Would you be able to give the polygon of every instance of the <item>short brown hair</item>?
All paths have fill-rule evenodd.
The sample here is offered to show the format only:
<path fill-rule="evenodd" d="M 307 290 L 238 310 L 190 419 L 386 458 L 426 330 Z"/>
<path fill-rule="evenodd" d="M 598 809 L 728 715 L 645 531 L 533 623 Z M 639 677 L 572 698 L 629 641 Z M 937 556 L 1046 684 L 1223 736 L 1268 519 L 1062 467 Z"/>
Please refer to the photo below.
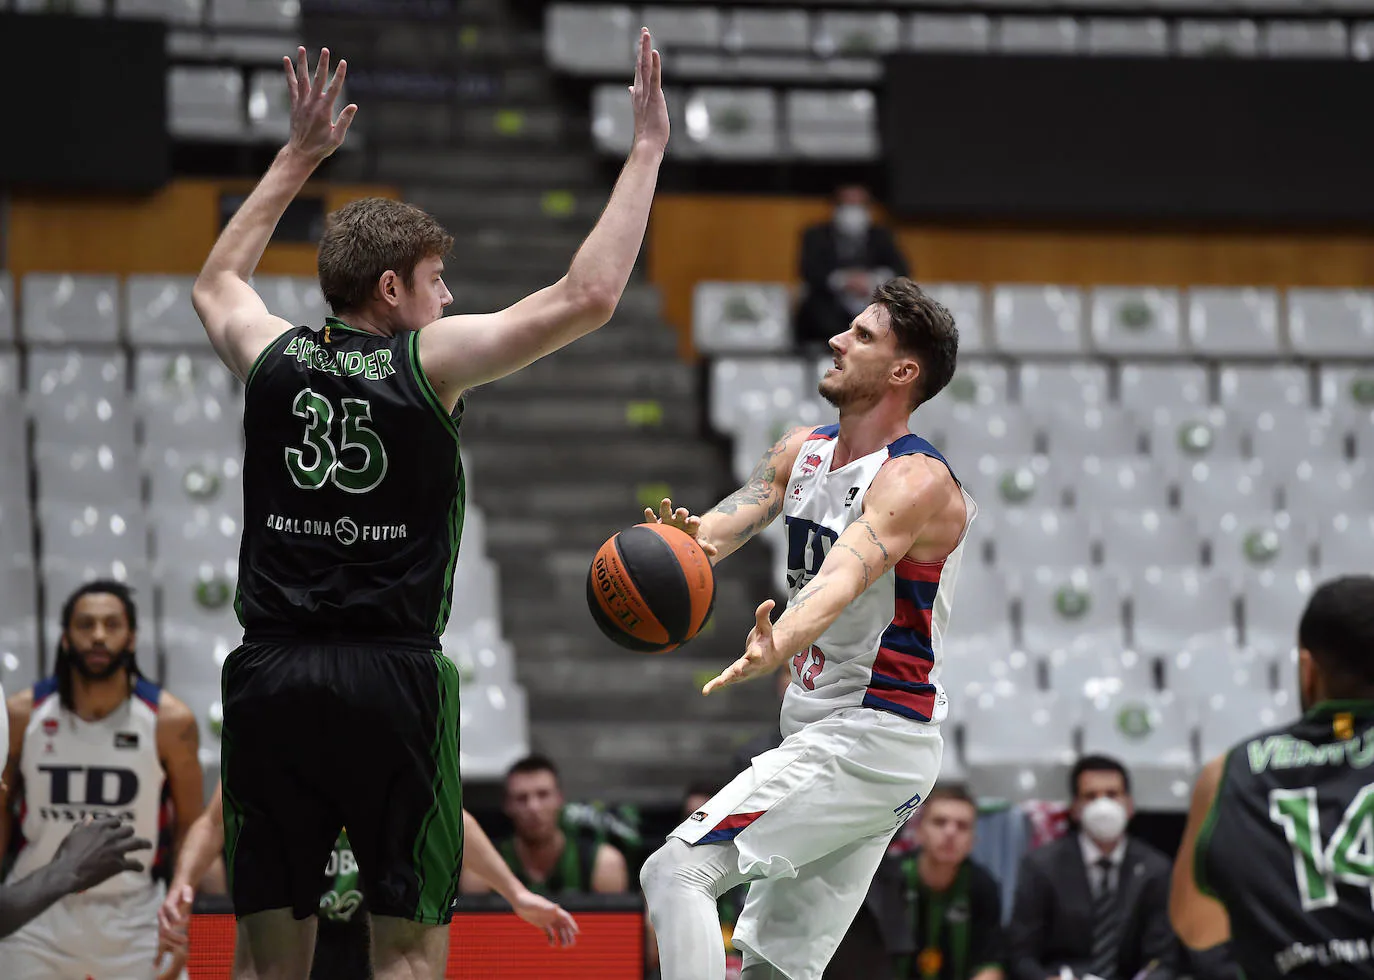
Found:
<path fill-rule="evenodd" d="M 964 785 L 957 783 L 943 783 L 935 786 L 925 799 L 923 805 L 928 805 L 935 802 L 946 801 L 954 801 L 966 803 L 977 812 L 977 802 Z"/>
<path fill-rule="evenodd" d="M 888 312 L 899 351 L 914 355 L 921 367 L 912 410 L 932 398 L 949 383 L 954 373 L 958 350 L 958 329 L 948 309 L 925 293 L 915 282 L 905 277 L 898 277 L 880 284 L 874 291 L 872 302 L 883 306 Z"/>
<path fill-rule="evenodd" d="M 384 273 L 393 269 L 410 287 L 417 263 L 431 256 L 444 257 L 452 247 L 453 237 L 431 216 L 417 207 L 393 200 L 373 197 L 354 201 L 334 211 L 327 217 L 318 252 L 318 273 L 322 293 L 335 314 L 355 311 L 364 305 Z"/>

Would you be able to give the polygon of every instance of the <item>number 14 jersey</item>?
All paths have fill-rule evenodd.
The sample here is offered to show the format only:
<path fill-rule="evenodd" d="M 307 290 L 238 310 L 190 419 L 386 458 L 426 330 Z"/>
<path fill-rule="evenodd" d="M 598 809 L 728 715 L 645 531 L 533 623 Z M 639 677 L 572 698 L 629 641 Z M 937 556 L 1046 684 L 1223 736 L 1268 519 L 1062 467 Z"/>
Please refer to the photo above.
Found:
<path fill-rule="evenodd" d="M 924 723 L 939 723 L 947 713 L 947 701 L 939 683 L 941 650 L 967 530 L 977 511 L 972 498 L 963 490 L 967 512 L 964 532 L 956 548 L 943 562 L 919 563 L 903 558 L 852 602 L 809 650 L 796 653 L 791 662 L 793 681 L 784 697 L 780 728 L 784 737 L 840 709 L 859 706 L 890 712 Z M 927 441 L 911 433 L 875 452 L 837 468 L 832 466 L 839 426 L 816 428 L 801 446 L 784 494 L 789 600 L 817 574 L 831 547 L 843 531 L 862 516 L 865 493 L 883 465 L 895 457 L 917 454 L 929 456 L 948 466 L 943 456 Z"/>
<path fill-rule="evenodd" d="M 459 449 L 460 408 L 450 416 L 425 376 L 418 357 L 418 331 L 387 338 L 357 330 L 331 317 L 320 332 L 304 326 L 283 334 L 263 351 L 250 370 L 245 396 L 244 529 L 240 553 L 237 610 L 248 640 L 333 637 L 432 646 L 447 622 L 464 514 L 464 479 Z"/>

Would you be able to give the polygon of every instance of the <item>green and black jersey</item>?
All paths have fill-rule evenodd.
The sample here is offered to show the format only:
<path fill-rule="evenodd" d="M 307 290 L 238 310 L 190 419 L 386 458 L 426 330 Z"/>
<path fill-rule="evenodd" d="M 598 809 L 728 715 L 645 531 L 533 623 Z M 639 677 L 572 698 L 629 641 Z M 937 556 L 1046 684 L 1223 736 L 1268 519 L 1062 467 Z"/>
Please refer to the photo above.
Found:
<path fill-rule="evenodd" d="M 1258 734 L 1228 752 L 1214 804 L 1199 833 L 1193 861 L 1198 888 L 1225 904 L 1230 918 L 1233 954 L 1248 980 L 1352 980 L 1374 976 L 1374 701 L 1335 701 L 1318 704 L 1295 723 Z"/>
<path fill-rule="evenodd" d="M 357 330 L 331 317 L 321 332 L 303 327 L 285 333 L 265 349 L 250 370 L 245 398 L 245 525 L 240 554 L 238 614 L 248 640 L 327 639 L 331 637 L 433 646 L 450 613 L 453 575 L 464 518 L 464 478 L 459 451 L 460 408 L 450 416 L 425 376 L 418 357 L 418 331 L 387 338 Z"/>

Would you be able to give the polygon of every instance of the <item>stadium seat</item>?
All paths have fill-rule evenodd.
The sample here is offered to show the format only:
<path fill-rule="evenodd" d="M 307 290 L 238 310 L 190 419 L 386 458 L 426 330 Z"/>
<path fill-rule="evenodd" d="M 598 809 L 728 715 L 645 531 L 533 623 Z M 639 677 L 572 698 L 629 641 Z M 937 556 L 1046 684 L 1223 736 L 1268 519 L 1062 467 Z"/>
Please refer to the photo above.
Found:
<path fill-rule="evenodd" d="M 661 51 L 665 59 L 673 59 L 678 46 L 697 49 L 721 47 L 724 30 L 724 15 L 718 7 L 660 5 L 643 7 L 642 16 L 643 25 L 648 27 L 653 37 L 655 47 Z M 623 86 L 617 86 L 623 98 Z"/>
<path fill-rule="evenodd" d="M 1009 458 L 1021 457 L 1035 450 L 1035 426 L 1025 415 L 1008 409 L 983 412 L 960 412 L 950 419 L 944 434 L 947 445 L 941 447 L 956 455 L 966 470 L 972 460 L 984 455 Z"/>
<path fill-rule="evenodd" d="M 1328 365 L 1323 368 L 1320 379 L 1320 396 L 1322 406 L 1332 412 L 1338 422 L 1355 430 L 1361 450 L 1372 456 L 1374 447 L 1359 443 L 1360 428 L 1374 426 L 1374 368 L 1359 366 L 1346 366 Z"/>
<path fill-rule="evenodd" d="M 1277 291 L 1270 289 L 1232 289 L 1204 287 L 1189 290 L 1187 306 L 1189 334 L 1192 350 L 1214 356 L 1276 354 L 1280 349 Z"/>
<path fill-rule="evenodd" d="M 1089 54 L 1115 56 L 1167 55 L 1169 51 L 1169 29 L 1165 22 L 1158 18 L 1096 18 L 1088 20 L 1086 32 L 1086 48 Z"/>
<path fill-rule="evenodd" d="M 93 505 L 102 507 L 137 506 L 141 500 L 141 482 L 135 459 L 107 445 L 68 446 L 41 444 L 35 447 L 34 459 L 39 499 L 45 504 Z"/>
<path fill-rule="evenodd" d="M 810 159 L 845 160 L 876 159 L 879 153 L 876 113 L 876 100 L 873 93 L 866 89 L 831 91 L 796 90 L 787 91 L 784 96 L 784 109 L 789 145 L 796 155 Z"/>
<path fill-rule="evenodd" d="M 1290 289 L 1286 294 L 1290 342 L 1295 352 L 1315 357 L 1367 356 L 1374 348 L 1374 291 L 1360 290 Z"/>
<path fill-rule="evenodd" d="M 242 427 L 242 422 L 235 403 L 213 393 L 206 393 L 197 397 L 163 405 L 144 413 L 143 422 L 144 441 L 148 446 L 156 448 L 205 449 L 216 451 L 228 451 L 239 446 Z"/>
<path fill-rule="evenodd" d="M 1004 16 L 1001 21 L 996 50 L 1017 54 L 1071 54 L 1077 51 L 1081 42 L 1077 20 L 1069 17 L 1042 17 Z"/>
<path fill-rule="evenodd" d="M 1150 418 L 1158 409 L 1174 416 L 1199 412 L 1210 402 L 1209 380 L 1206 369 L 1197 364 L 1157 364 L 1128 362 L 1121 367 L 1119 397 L 1122 406 L 1135 411 L 1142 420 Z"/>
<path fill-rule="evenodd" d="M 1109 379 L 1106 366 L 1097 362 L 1079 361 L 1058 362 L 1023 361 L 1018 372 L 1021 404 L 1031 409 L 1060 405 L 1072 405 L 1081 410 L 1083 406 L 1101 406 L 1107 402 L 1109 394 Z"/>
<path fill-rule="evenodd" d="M 228 574 L 236 567 L 243 528 L 241 520 L 226 511 L 200 507 L 185 507 L 153 512 L 153 552 L 157 565 L 207 565 Z"/>
<path fill-rule="evenodd" d="M 752 421 L 770 425 L 790 412 L 802 397 L 806 368 L 805 363 L 796 358 L 718 358 L 711 363 L 710 402 L 710 417 L 714 428 L 721 433 L 737 432 Z"/>
<path fill-rule="evenodd" d="M 177 26 L 197 26 L 202 23 L 207 0 L 115 0 L 115 14 L 120 17 L 160 19 Z"/>
<path fill-rule="evenodd" d="M 1162 511 L 1116 511 L 1104 516 L 1101 523 L 1101 539 L 1104 561 L 1107 565 L 1142 570 L 1154 567 L 1165 569 L 1193 568 L 1200 563 L 1200 536 L 1195 522 L 1186 516 Z"/>
<path fill-rule="evenodd" d="M 1250 453 L 1258 459 L 1274 460 L 1277 468 L 1290 470 L 1300 463 L 1306 461 L 1327 464 L 1344 462 L 1348 458 L 1345 434 L 1335 423 L 1329 413 L 1295 410 L 1262 411 L 1249 426 L 1248 439 Z"/>
<path fill-rule="evenodd" d="M 1366 21 L 1352 26 L 1350 33 L 1350 44 L 1352 56 L 1359 60 L 1371 60 L 1374 56 L 1374 24 Z M 1355 0 L 1357 4 L 1361 1 Z"/>
<path fill-rule="evenodd" d="M 1245 439 L 1236 419 L 1219 408 L 1204 409 L 1196 411 L 1180 410 L 1176 414 L 1162 409 L 1156 412 L 1149 429 L 1150 454 L 1164 464 L 1173 459 L 1185 464 L 1198 460 L 1221 458 L 1240 458 Z"/>
<path fill-rule="evenodd" d="M 1164 658 L 1163 674 L 1165 690 L 1199 702 L 1217 692 L 1227 692 L 1237 688 L 1243 688 L 1269 692 L 1271 663 L 1251 650 L 1216 647 L 1194 644 Z"/>
<path fill-rule="evenodd" d="M 1178 291 L 1173 289 L 1103 287 L 1092 290 L 1091 298 L 1090 327 L 1094 348 L 1102 353 L 1120 355 L 1174 353 L 1182 349 Z"/>
<path fill-rule="evenodd" d="M 1055 650 L 1047 659 L 1046 675 L 1050 689 L 1062 697 L 1099 699 L 1112 698 L 1128 693 L 1152 692 L 1156 690 L 1155 659 L 1105 641 L 1094 647 Z"/>
<path fill-rule="evenodd" d="M 980 14 L 956 14 L 920 13 L 912 16 L 909 22 L 907 46 L 914 50 L 960 52 L 984 52 L 990 50 L 991 21 L 987 16 Z"/>
<path fill-rule="evenodd" d="M 28 618 L 15 618 L 3 620 L 0 626 L 0 683 L 8 696 L 17 693 L 34 684 L 42 676 L 42 665 L 39 653 L 38 632 L 38 620 L 31 612 Z M 28 569 L 27 587 L 31 592 L 35 590 L 32 569 Z"/>
<path fill-rule="evenodd" d="M 233 573 L 237 569 L 220 564 L 166 563 L 159 568 L 159 575 L 162 617 L 160 621 L 161 635 L 166 656 L 168 684 L 196 685 L 219 676 L 224 659 L 241 643 L 243 631 L 234 611 L 235 580 Z"/>
<path fill-rule="evenodd" d="M 1319 21 L 1275 21 L 1264 23 L 1261 34 L 1261 49 L 1263 53 L 1273 57 L 1318 58 L 1344 58 L 1348 56 L 1348 40 L 1344 24 L 1337 20 Z"/>
<path fill-rule="evenodd" d="M 87 16 L 102 16 L 105 12 L 105 0 L 63 0 L 62 6 L 63 12 Z M 52 12 L 56 6 L 53 0 L 13 0 L 14 9 L 19 12 L 38 12 L 43 13 Z"/>
<path fill-rule="evenodd" d="M 135 451 L 133 408 L 126 397 L 90 396 L 74 393 L 67 399 L 40 399 L 33 403 L 36 445 L 67 446 L 109 446 L 117 453 L 132 456 Z"/>
<path fill-rule="evenodd" d="M 1319 538 L 1320 567 L 1323 579 L 1343 574 L 1374 574 L 1374 516 L 1366 511 L 1355 515 L 1337 515 L 1322 523 Z"/>
<path fill-rule="evenodd" d="M 985 311 L 986 307 L 983 288 L 975 284 L 934 283 L 923 285 L 924 291 L 932 298 L 946 307 L 953 317 L 959 333 L 959 355 L 982 353 L 989 348 L 985 333 Z"/>
<path fill-rule="evenodd" d="M 1203 763 L 1212 760 L 1241 742 L 1249 739 L 1259 730 L 1271 729 L 1296 720 L 1300 713 L 1296 698 L 1287 692 L 1273 692 L 1236 686 L 1223 690 L 1214 691 L 1199 700 L 1198 736 L 1200 753 Z"/>
<path fill-rule="evenodd" d="M 1221 515 L 1207 527 L 1206 536 L 1209 540 L 1212 566 L 1219 570 L 1235 572 L 1271 568 L 1277 570 L 1295 570 L 1311 566 L 1311 524 L 1308 516 L 1296 517 L 1285 512 L 1246 511 L 1238 510 Z"/>
<path fill-rule="evenodd" d="M 528 717 L 525 692 L 519 686 L 474 685 L 463 692 L 460 715 L 460 764 L 465 777 L 481 779 L 502 778 L 509 766 L 529 753 Z"/>
<path fill-rule="evenodd" d="M 30 399 L 64 401 L 76 395 L 88 397 L 102 395 L 116 400 L 123 399 L 127 390 L 127 365 L 125 355 L 116 349 L 93 351 L 38 349 L 30 353 L 27 359 Z"/>
<path fill-rule="evenodd" d="M 1242 410 L 1251 414 L 1267 411 L 1305 411 L 1310 407 L 1312 387 L 1310 377 L 1305 369 L 1297 366 L 1268 364 L 1263 366 L 1225 366 L 1218 372 L 1220 403 L 1227 408 Z"/>
<path fill-rule="evenodd" d="M 170 132 L 177 138 L 219 140 L 240 140 L 247 132 L 242 73 L 237 68 L 196 66 L 174 66 L 167 71 L 167 121 Z"/>
<path fill-rule="evenodd" d="M 1047 509 L 1059 507 L 1063 502 L 1048 458 L 1044 456 L 1007 457 L 967 452 L 953 441 L 955 472 L 976 501 L 981 501 L 984 509 L 979 519 L 980 531 L 991 539 L 997 522 L 1001 516 L 1017 508 Z"/>
<path fill-rule="evenodd" d="M 1062 567 L 1058 568 L 1038 568 L 1020 577 L 1021 647 L 1034 654 L 1047 654 L 1057 650 L 1076 652 L 1105 650 L 1115 652 L 1123 648 L 1125 637 L 1120 585 L 1115 575 L 1107 570 Z M 1027 561 L 1025 568 L 1036 563 Z"/>
<path fill-rule="evenodd" d="M 19 355 L 16 351 L 0 349 L 0 404 L 7 408 L 12 405 L 16 405 L 21 399 L 20 368 Z"/>
<path fill-rule="evenodd" d="M 698 282 L 693 290 L 693 343 L 699 353 L 709 354 L 780 351 L 788 349 L 791 343 L 788 294 L 786 286 L 771 283 Z"/>
<path fill-rule="evenodd" d="M 727 20 L 723 35 L 724 46 L 731 51 L 756 52 L 801 52 L 810 50 L 812 44 L 809 15 L 802 9 L 757 9 L 743 8 L 732 11 Z"/>
<path fill-rule="evenodd" d="M 499 576 L 494 562 L 484 556 L 471 555 L 460 558 L 455 567 L 454 577 L 452 617 L 460 621 L 475 624 L 481 620 L 497 621 L 500 613 Z"/>
<path fill-rule="evenodd" d="M 0 271 L 0 346 L 12 344 L 16 340 L 15 331 L 14 306 L 14 290 L 12 278 L 8 272 Z"/>
<path fill-rule="evenodd" d="M 283 74 L 279 69 L 261 69 L 250 72 L 248 86 L 247 113 L 249 130 L 253 135 L 264 138 L 284 141 L 290 134 L 290 97 Z M 347 95 L 341 91 L 337 105 L 344 105 L 348 103 Z"/>
<path fill-rule="evenodd" d="M 23 279 L 21 335 L 24 342 L 42 344 L 115 344 L 119 339 L 118 310 L 118 280 L 112 276 L 47 273 L 29 273 Z"/>
<path fill-rule="evenodd" d="M 1153 810 L 1186 810 L 1196 766 L 1190 739 L 1196 710 L 1191 702 L 1168 693 L 1126 692 L 1115 697 L 1086 700 L 1083 710 L 1082 742 L 1085 752 L 1106 754 L 1120 761 L 1132 775 L 1132 797 L 1138 807 Z"/>
<path fill-rule="evenodd" d="M 715 158 L 737 160 L 774 158 L 779 155 L 778 109 L 776 94 L 767 88 L 752 88 L 701 87 L 694 89 L 686 101 L 686 140 L 696 145 L 702 155 Z"/>
<path fill-rule="evenodd" d="M 1228 650 L 1238 647 L 1239 639 L 1235 609 L 1235 583 L 1229 575 L 1192 569 L 1165 571 L 1154 569 L 1132 577 L 1130 592 L 1134 648 L 1146 654 L 1172 655 L 1193 645 L 1206 649 Z"/>
<path fill-rule="evenodd" d="M 1276 510 L 1277 494 L 1274 477 L 1265 467 L 1262 459 L 1244 461 L 1236 458 L 1212 458 L 1189 463 L 1179 467 L 1178 485 L 1181 510 L 1189 514 L 1203 527 L 1211 526 L 1226 513 L 1262 513 Z"/>
<path fill-rule="evenodd" d="M 551 66 L 578 74 L 621 74 L 634 71 L 637 24 L 629 7 L 616 5 L 557 3 L 546 9 L 544 39 L 546 56 Z"/>
<path fill-rule="evenodd" d="M 79 563 L 124 568 L 129 575 L 147 570 L 147 529 L 141 505 L 136 500 L 121 506 L 99 508 L 89 505 L 77 505 L 39 501 L 39 524 L 41 549 L 45 570 L 55 563 Z"/>
<path fill-rule="evenodd" d="M 27 496 L 27 474 L 24 474 L 23 496 L 13 493 L 0 493 L 0 567 L 32 566 L 34 557 L 30 508 Z M 0 489 L 5 489 L 6 480 L 0 476 Z M 17 469 L 6 466 L 5 470 Z"/>
<path fill-rule="evenodd" d="M 1081 460 L 1076 468 L 1066 465 L 1062 473 L 1070 482 L 1063 488 L 1071 493 L 1076 511 L 1086 515 L 1100 514 L 1116 510 L 1162 510 L 1167 508 L 1169 494 L 1168 479 L 1157 463 L 1141 459 L 1128 459 L 1087 456 Z"/>
<path fill-rule="evenodd" d="M 900 16 L 892 11 L 861 12 L 859 11 L 823 11 L 816 16 L 814 46 L 817 53 L 825 57 L 851 57 L 873 55 L 899 50 L 902 41 Z"/>
<path fill-rule="evenodd" d="M 1093 558 L 1089 519 L 1083 515 L 1063 510 L 1009 509 L 998 516 L 994 547 L 998 566 L 1004 570 L 1042 566 L 1057 568 L 1073 568 L 1091 565 Z"/>
<path fill-rule="evenodd" d="M 298 27 L 300 14 L 300 0 L 210 0 L 210 23 L 216 27 L 250 28 L 258 31 L 289 32 Z"/>
<path fill-rule="evenodd" d="M 1177 23 L 1175 47 L 1178 53 L 1187 56 L 1249 56 L 1257 53 L 1259 42 L 1258 28 L 1253 21 L 1234 19 L 1230 20 L 1183 20 Z"/>
<path fill-rule="evenodd" d="M 1315 586 L 1314 576 L 1308 569 L 1251 572 L 1241 578 L 1242 619 L 1246 647 L 1267 655 L 1285 653 L 1295 646 L 1300 617 Z"/>
<path fill-rule="evenodd" d="M 135 399 L 145 415 L 152 411 L 209 396 L 237 405 L 241 399 L 243 386 L 213 353 L 198 354 L 154 351 L 139 351 L 134 361 Z"/>
<path fill-rule="evenodd" d="M 239 453 L 217 453 L 205 447 L 182 449 L 167 447 L 150 447 L 145 451 L 144 466 L 149 475 L 150 496 L 149 509 L 156 519 L 161 514 L 200 508 L 242 518 L 242 470 Z M 475 511 L 469 510 L 469 519 Z"/>
<path fill-rule="evenodd" d="M 1014 800 L 1056 798 L 1062 794 L 1075 755 L 1073 743 L 1079 712 L 1079 699 L 1062 699 L 1051 693 L 1019 690 L 1007 697 L 985 694 L 968 702 L 962 711 L 965 736 L 964 758 L 972 791 L 980 796 Z"/>
<path fill-rule="evenodd" d="M 514 653 L 509 643 L 501 637 L 495 620 L 480 620 L 471 625 L 451 619 L 447 630 L 441 639 L 444 652 L 460 668 L 460 675 L 466 683 L 492 684 L 508 686 L 516 682 Z"/>
<path fill-rule="evenodd" d="M 1305 461 L 1292 469 L 1291 473 L 1284 478 L 1281 489 L 1285 509 L 1300 515 L 1320 515 L 1357 514 L 1368 510 L 1374 498 L 1374 470 L 1364 461 L 1349 463 L 1337 461 Z"/>
<path fill-rule="evenodd" d="M 1082 297 L 1078 290 L 1053 286 L 1004 286 L 996 286 L 993 291 L 993 324 L 997 346 L 1004 352 L 1015 354 L 1076 354 L 1083 351 L 1082 320 Z"/>
<path fill-rule="evenodd" d="M 970 545 L 966 547 L 956 583 L 954 603 L 951 615 L 952 628 L 947 639 L 960 645 L 980 644 L 1004 653 L 1011 648 L 1011 613 L 1010 596 L 1005 575 L 1001 571 L 992 569 L 978 561 L 974 548 Z"/>
<path fill-rule="evenodd" d="M 307 326 L 318 331 L 323 326 L 328 309 L 316 279 L 307 277 L 277 276 L 261 275 L 254 277 L 252 283 L 270 312 L 296 326 Z"/>
<path fill-rule="evenodd" d="M 187 346 L 204 342 L 204 330 L 191 303 L 191 288 L 195 277 L 132 275 L 125 279 L 125 315 L 130 341 L 136 346 L 174 345 Z"/>
<path fill-rule="evenodd" d="M 1059 404 L 1036 413 L 1049 455 L 1071 462 L 1085 456 L 1116 457 L 1132 456 L 1139 453 L 1141 426 L 1125 409 L 1109 404 L 1084 406 L 1061 400 Z"/>

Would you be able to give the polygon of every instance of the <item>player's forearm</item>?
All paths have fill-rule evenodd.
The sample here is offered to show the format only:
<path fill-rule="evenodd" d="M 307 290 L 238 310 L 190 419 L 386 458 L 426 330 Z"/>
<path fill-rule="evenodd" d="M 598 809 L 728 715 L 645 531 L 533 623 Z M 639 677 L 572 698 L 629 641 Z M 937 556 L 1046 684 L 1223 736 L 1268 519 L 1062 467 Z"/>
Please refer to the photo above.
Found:
<path fill-rule="evenodd" d="M 811 647 L 835 621 L 841 613 L 861 593 L 849 576 L 842 573 L 822 573 L 800 590 L 789 602 L 787 608 L 773 625 L 774 646 L 784 657 L 790 657 Z"/>
<path fill-rule="evenodd" d="M 0 886 L 0 937 L 8 936 L 36 917 L 58 900 L 76 889 L 76 876 L 66 862 L 54 861 L 16 882 Z"/>
<path fill-rule="evenodd" d="M 620 174 L 604 211 L 573 259 L 565 280 L 575 295 L 587 297 L 588 304 L 604 312 L 607 321 L 622 295 L 642 246 L 663 153 L 662 149 L 640 142 L 631 152 Z"/>
<path fill-rule="evenodd" d="M 287 207 L 303 187 L 320 162 L 285 146 L 277 155 L 269 169 L 223 230 L 206 260 L 196 283 L 196 291 L 212 290 L 217 279 L 228 276 L 245 282 L 251 277 Z"/>
<path fill-rule="evenodd" d="M 487 883 L 499 894 L 513 905 L 524 887 L 515 876 L 474 817 L 465 810 L 463 814 L 464 826 L 464 862 L 468 869 Z"/>

